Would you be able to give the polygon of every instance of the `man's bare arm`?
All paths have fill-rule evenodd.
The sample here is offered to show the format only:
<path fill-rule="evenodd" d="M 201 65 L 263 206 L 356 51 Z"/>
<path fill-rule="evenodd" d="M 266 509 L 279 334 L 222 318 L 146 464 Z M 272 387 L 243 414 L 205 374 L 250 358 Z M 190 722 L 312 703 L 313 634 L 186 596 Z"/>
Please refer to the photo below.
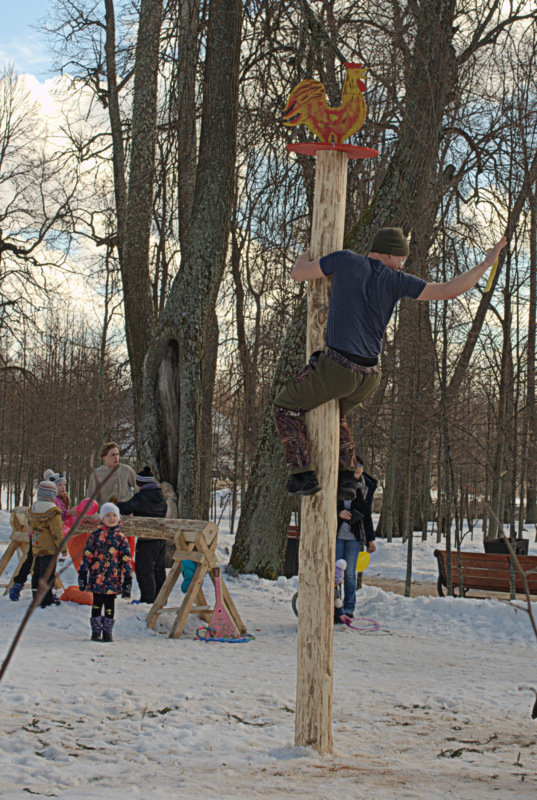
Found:
<path fill-rule="evenodd" d="M 494 264 L 503 249 L 507 243 L 506 237 L 502 237 L 502 239 L 488 252 L 482 262 L 466 272 L 459 275 L 444 283 L 427 283 L 427 284 L 417 299 L 421 301 L 438 300 L 447 300 L 452 299 L 468 291 L 476 284 L 486 271 L 490 267 Z"/>
<path fill-rule="evenodd" d="M 311 262 L 309 253 L 307 251 L 299 255 L 291 271 L 291 278 L 298 282 L 322 278 L 326 277 L 321 269 L 319 259 L 312 261 Z"/>

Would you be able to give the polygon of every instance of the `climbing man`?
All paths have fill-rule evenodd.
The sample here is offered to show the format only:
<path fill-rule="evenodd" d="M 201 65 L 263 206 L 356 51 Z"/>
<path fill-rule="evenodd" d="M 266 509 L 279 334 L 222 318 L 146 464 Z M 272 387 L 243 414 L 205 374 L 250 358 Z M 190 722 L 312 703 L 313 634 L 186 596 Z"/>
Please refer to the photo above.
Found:
<path fill-rule="evenodd" d="M 444 283 L 429 282 L 403 272 L 403 265 L 409 253 L 409 244 L 401 228 L 389 227 L 378 229 L 367 257 L 348 250 L 337 251 L 312 261 L 308 252 L 301 254 L 292 268 L 291 277 L 299 282 L 333 276 L 327 325 L 325 349 L 312 354 L 306 367 L 286 383 L 273 402 L 277 430 L 283 446 L 290 476 L 286 486 L 289 495 L 313 495 L 321 489 L 312 462 L 306 434 L 305 413 L 332 399 L 338 399 L 340 407 L 340 439 L 338 500 L 353 499 L 357 483 L 354 473 L 357 464 L 354 441 L 345 416 L 351 409 L 371 396 L 380 383 L 381 374 L 378 362 L 384 334 L 397 302 L 404 297 L 422 301 L 452 299 L 470 290 L 495 262 L 508 240 L 504 237 L 488 252 L 480 264 Z"/>

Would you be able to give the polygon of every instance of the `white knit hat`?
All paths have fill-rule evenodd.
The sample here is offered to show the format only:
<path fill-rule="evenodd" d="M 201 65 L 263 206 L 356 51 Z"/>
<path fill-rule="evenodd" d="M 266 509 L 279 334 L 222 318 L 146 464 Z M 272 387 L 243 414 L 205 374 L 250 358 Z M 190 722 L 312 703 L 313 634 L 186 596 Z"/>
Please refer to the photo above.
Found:
<path fill-rule="evenodd" d="M 100 517 L 101 521 L 102 521 L 106 513 L 112 513 L 116 515 L 120 520 L 121 516 L 120 511 L 117 505 L 111 502 L 107 502 L 102 505 L 99 512 Z"/>

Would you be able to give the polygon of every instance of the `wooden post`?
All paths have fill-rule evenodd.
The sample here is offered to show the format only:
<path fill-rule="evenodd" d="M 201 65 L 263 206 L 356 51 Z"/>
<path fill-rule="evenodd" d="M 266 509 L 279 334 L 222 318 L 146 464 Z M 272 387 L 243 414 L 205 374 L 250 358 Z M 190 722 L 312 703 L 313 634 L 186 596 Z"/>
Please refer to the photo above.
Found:
<path fill-rule="evenodd" d="M 320 753 L 331 752 L 333 747 L 332 727 L 333 675 L 333 637 L 335 544 L 337 528 L 337 510 L 336 506 L 339 447 L 339 404 L 333 400 L 307 413 L 307 427 L 313 462 L 322 489 L 319 493 L 302 499 L 301 531 L 299 557 L 299 598 L 295 746 L 313 746 Z M 315 259 L 343 247 L 348 156 L 346 152 L 328 149 L 316 153 L 316 177 L 310 251 L 311 258 Z M 307 335 L 307 357 L 313 352 L 324 348 L 331 280 L 326 278 L 310 282 L 307 291 L 308 312 Z"/>

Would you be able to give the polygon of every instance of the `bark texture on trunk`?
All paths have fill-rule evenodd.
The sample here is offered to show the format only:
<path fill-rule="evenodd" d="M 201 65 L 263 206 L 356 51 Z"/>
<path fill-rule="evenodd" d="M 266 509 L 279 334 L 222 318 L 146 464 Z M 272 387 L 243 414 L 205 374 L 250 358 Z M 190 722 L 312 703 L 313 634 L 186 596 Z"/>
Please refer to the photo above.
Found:
<path fill-rule="evenodd" d="M 214 350 L 210 346 L 214 332 L 214 308 L 226 260 L 234 187 L 236 136 L 238 108 L 238 81 L 241 23 L 241 3 L 236 0 L 210 0 L 203 91 L 203 106 L 195 185 L 188 222 L 181 236 L 181 267 L 174 281 L 161 319 L 147 354 L 144 381 L 144 396 L 140 443 L 145 457 L 157 470 L 159 475 L 177 487 L 180 515 L 197 519 L 206 505 L 208 481 L 203 479 L 202 470 L 207 468 L 207 451 L 204 458 L 203 442 L 210 427 L 210 410 L 207 406 L 211 396 L 214 379 Z M 188 214 L 189 201 L 185 197 L 184 214 Z M 193 109 L 184 108 L 181 113 L 193 113 Z"/>
<path fill-rule="evenodd" d="M 121 264 L 127 341 L 133 384 L 135 420 L 139 419 L 143 377 L 143 365 L 148 342 L 153 334 L 155 322 L 155 312 L 153 304 L 149 262 L 150 237 L 153 211 L 153 198 L 155 171 L 155 154 L 157 131 L 157 96 L 162 0 L 141 0 L 136 56 L 132 121 L 132 138 L 125 229 L 124 256 Z"/>
<path fill-rule="evenodd" d="M 131 154 L 128 181 L 126 175 L 126 162 L 116 69 L 116 38 L 114 0 L 105 0 L 106 39 L 105 52 L 108 87 L 108 105 L 112 142 L 112 156 L 117 223 L 117 246 L 122 279 L 127 347 L 133 388 L 135 429 L 137 429 L 140 416 L 144 360 L 148 342 L 153 334 L 155 319 L 150 276 L 150 255 L 149 248 L 153 209 L 154 171 L 157 130 L 157 92 L 161 25 L 163 4 L 162 0 L 141 0 L 134 70 L 134 93 L 132 109 Z"/>
<path fill-rule="evenodd" d="M 289 523 L 294 501 L 286 494 L 285 487 L 287 477 L 283 452 L 276 430 L 272 409 L 272 400 L 285 384 L 305 364 L 306 314 L 306 303 L 305 298 L 297 309 L 287 331 L 272 387 L 271 399 L 266 408 L 246 494 L 242 501 L 241 514 L 230 560 L 231 566 L 240 573 L 254 573 L 273 580 L 283 573 Z"/>

